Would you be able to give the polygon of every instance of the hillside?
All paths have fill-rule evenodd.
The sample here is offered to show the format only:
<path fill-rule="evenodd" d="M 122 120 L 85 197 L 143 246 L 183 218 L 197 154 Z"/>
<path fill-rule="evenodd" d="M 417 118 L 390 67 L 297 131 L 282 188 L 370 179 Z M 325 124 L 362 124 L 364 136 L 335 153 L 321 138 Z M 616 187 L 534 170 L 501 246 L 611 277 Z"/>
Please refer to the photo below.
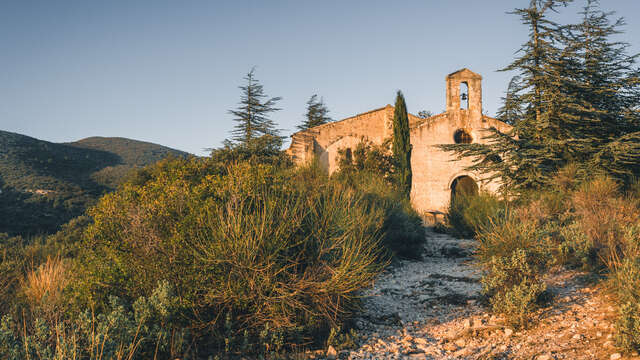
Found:
<path fill-rule="evenodd" d="M 54 232 L 62 224 L 81 213 L 101 195 L 115 188 L 127 175 L 132 169 L 154 163 L 170 154 L 176 156 L 187 156 L 187 153 L 150 143 L 121 138 L 109 138 L 93 137 L 70 143 L 53 143 L 10 132 L 0 131 L 0 233 L 19 234 L 23 235 Z"/>
<path fill-rule="evenodd" d="M 141 141 L 118 137 L 90 137 L 78 141 L 65 144 L 78 148 L 85 149 L 91 151 L 101 151 L 118 156 L 119 162 L 115 165 L 110 164 L 93 173 L 90 177 L 96 182 L 110 188 L 115 188 L 129 172 L 134 167 L 142 167 L 156 162 L 169 155 L 181 157 L 189 156 L 188 153 L 177 150 L 157 144 Z"/>

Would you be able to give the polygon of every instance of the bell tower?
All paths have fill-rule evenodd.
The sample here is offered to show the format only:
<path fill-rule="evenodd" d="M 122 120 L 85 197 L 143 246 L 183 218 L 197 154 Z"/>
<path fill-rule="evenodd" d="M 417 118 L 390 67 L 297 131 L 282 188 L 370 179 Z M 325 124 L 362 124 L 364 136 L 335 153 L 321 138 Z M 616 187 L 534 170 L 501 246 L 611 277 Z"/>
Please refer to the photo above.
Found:
<path fill-rule="evenodd" d="M 478 119 L 482 119 L 482 77 L 466 68 L 464 68 L 446 76 L 446 98 L 447 96 L 446 110 L 449 114 L 458 112 L 466 115 L 465 117 L 470 120 Z"/>

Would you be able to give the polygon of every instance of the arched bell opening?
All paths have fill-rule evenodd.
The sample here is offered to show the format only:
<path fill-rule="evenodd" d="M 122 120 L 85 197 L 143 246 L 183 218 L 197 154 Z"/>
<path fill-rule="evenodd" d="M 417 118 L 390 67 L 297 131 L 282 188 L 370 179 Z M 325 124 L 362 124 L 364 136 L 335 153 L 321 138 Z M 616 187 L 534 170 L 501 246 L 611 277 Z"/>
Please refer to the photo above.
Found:
<path fill-rule="evenodd" d="M 459 89 L 460 99 L 460 109 L 463 110 L 468 110 L 469 108 L 469 87 L 467 82 L 461 82 L 460 85 Z"/>

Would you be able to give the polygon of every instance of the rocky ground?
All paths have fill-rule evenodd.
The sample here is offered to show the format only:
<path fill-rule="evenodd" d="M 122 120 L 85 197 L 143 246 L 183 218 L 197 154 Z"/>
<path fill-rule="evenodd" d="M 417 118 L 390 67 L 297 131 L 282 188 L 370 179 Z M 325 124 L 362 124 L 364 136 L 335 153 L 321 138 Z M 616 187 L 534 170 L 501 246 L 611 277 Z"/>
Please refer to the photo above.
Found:
<path fill-rule="evenodd" d="M 425 258 L 420 261 L 403 261 L 389 268 L 365 294 L 363 313 L 356 322 L 360 344 L 359 349 L 336 351 L 332 348 L 310 357 L 353 359 L 540 359 L 640 359 L 639 354 L 624 354 L 613 346 L 615 310 L 601 286 L 591 281 L 588 275 L 579 272 L 559 270 L 551 274 L 546 281 L 554 297 L 549 307 L 537 311 L 532 327 L 523 331 L 513 331 L 501 318 L 491 315 L 477 302 L 481 288 L 479 277 L 472 264 L 473 241 L 457 239 L 428 230 Z"/>

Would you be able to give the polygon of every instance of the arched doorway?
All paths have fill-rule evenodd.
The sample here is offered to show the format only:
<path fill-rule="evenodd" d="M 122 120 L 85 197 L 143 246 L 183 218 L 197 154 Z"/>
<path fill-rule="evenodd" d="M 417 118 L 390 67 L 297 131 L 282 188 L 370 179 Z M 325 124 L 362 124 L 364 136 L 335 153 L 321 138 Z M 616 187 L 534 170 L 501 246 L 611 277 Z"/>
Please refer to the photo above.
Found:
<path fill-rule="evenodd" d="M 456 200 L 456 197 L 460 198 L 459 194 L 463 196 L 472 196 L 478 194 L 478 186 L 474 180 L 470 176 L 464 175 L 458 177 L 454 179 L 451 185 L 451 201 L 452 205 Z"/>

